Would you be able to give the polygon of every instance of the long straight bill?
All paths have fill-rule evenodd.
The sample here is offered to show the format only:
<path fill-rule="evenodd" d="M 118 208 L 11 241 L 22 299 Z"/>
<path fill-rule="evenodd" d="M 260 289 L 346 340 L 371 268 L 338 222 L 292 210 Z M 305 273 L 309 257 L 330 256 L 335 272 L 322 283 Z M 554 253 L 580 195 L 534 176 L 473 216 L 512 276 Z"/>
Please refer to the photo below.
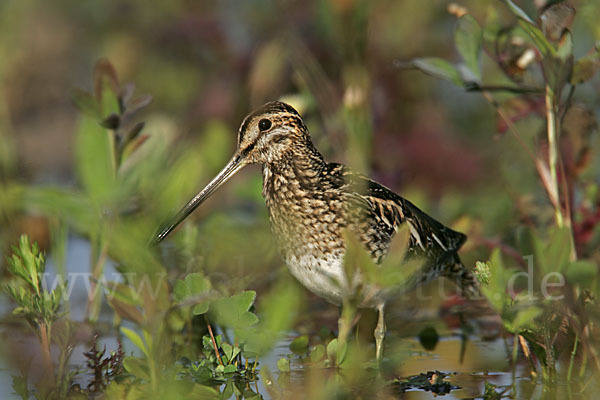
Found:
<path fill-rule="evenodd" d="M 155 245 L 162 241 L 166 237 L 189 215 L 225 182 L 245 165 L 241 156 L 238 154 L 233 157 L 229 162 L 209 184 L 186 204 L 154 237 L 150 245 Z"/>

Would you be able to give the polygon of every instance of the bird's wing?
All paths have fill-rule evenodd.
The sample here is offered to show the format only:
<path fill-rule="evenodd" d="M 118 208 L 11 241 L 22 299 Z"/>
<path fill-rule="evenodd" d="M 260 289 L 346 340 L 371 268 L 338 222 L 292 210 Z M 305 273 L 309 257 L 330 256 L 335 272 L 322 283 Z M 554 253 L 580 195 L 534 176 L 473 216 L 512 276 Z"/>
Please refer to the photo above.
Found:
<path fill-rule="evenodd" d="M 346 194 L 345 198 L 349 208 L 356 210 L 351 214 L 370 223 L 371 227 L 383 234 L 389 236 L 388 241 L 392 238 L 396 230 L 404 223 L 408 223 L 411 235 L 411 247 L 414 252 L 436 258 L 442 254 L 449 252 L 456 252 L 462 245 L 466 239 L 465 235 L 449 228 L 426 214 L 413 204 L 382 185 L 375 182 L 363 175 L 352 172 L 349 168 L 339 164 L 329 164 L 328 167 L 331 184 Z"/>

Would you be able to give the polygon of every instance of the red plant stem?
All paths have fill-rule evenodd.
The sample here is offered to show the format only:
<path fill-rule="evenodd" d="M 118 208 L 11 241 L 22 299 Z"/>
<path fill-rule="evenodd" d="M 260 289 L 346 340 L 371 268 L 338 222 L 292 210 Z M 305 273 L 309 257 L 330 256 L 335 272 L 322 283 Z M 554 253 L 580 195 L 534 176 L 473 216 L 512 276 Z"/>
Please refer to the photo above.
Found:
<path fill-rule="evenodd" d="M 219 353 L 215 338 L 213 334 L 212 328 L 208 319 L 205 314 L 205 320 L 207 324 L 208 329 L 214 348 L 215 353 L 220 365 L 224 366 L 224 364 Z"/>
<path fill-rule="evenodd" d="M 48 327 L 45 322 L 40 322 L 39 325 L 40 336 L 40 340 L 43 358 L 44 359 L 45 375 L 46 380 L 53 386 L 55 382 L 54 375 L 54 367 L 51 359 L 49 338 L 48 331 Z"/>

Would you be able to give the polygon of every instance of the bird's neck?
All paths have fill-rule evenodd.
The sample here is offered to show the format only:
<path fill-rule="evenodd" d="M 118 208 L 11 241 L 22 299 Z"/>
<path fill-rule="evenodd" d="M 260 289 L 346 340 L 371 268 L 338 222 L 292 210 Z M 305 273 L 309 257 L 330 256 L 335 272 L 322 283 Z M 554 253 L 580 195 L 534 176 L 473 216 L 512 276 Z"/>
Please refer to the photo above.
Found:
<path fill-rule="evenodd" d="M 311 142 L 296 146 L 289 151 L 285 156 L 275 162 L 263 165 L 263 194 L 267 200 L 271 197 L 277 197 L 278 191 L 283 189 L 294 192 L 296 194 L 317 190 L 320 185 L 320 177 L 326 167 L 326 164 L 322 156 Z"/>
<path fill-rule="evenodd" d="M 272 230 L 284 259 L 292 271 L 304 268 L 306 263 L 312 268 L 314 262 L 327 262 L 341 259 L 344 247 L 341 234 L 343 222 L 341 209 L 343 203 L 328 191 L 327 165 L 316 149 L 312 146 L 296 149 L 278 163 L 263 165 L 263 194 L 269 213 Z M 299 279 L 304 280 L 302 272 Z"/>

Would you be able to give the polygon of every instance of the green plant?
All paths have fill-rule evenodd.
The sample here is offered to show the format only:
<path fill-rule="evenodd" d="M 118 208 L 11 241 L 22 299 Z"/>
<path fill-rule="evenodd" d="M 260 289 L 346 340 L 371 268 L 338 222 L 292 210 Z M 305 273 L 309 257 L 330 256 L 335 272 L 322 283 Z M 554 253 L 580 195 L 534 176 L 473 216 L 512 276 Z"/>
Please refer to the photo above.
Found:
<path fill-rule="evenodd" d="M 522 255 L 528 255 L 528 272 L 536 276 L 529 278 L 534 286 L 513 285 L 520 270 L 506 268 L 499 249 L 493 250 L 488 263 L 477 263 L 476 272 L 490 303 L 501 316 L 506 329 L 514 335 L 512 357 L 515 364 L 519 346 L 530 363 L 534 375 L 537 368 L 532 353 L 538 356 L 544 379 L 555 381 L 559 355 L 572 348 L 567 376 L 569 380 L 573 377 L 573 366 L 579 343 L 584 342 L 582 372 L 588 359 L 596 371 L 600 370 L 600 360 L 597 353 L 595 340 L 590 332 L 594 327 L 592 308 L 596 306 L 593 298 L 598 289 L 595 280 L 598 268 L 594 260 L 581 258 L 590 255 L 574 234 L 574 222 L 582 217 L 575 192 L 585 196 L 590 184 L 582 173 L 588 164 L 580 158 L 580 169 L 576 170 L 564 160 L 583 156 L 569 153 L 571 149 L 561 144 L 567 139 L 561 125 L 573 107 L 576 87 L 591 80 L 600 67 L 600 48 L 595 48 L 581 58 L 575 59 L 572 33 L 569 29 L 574 19 L 575 9 L 564 1 L 551 2 L 541 10 L 537 22 L 510 0 L 503 1 L 517 20 L 510 28 L 502 27 L 499 20 L 491 20 L 483 27 L 465 10 L 459 16 L 454 38 L 456 47 L 462 58 L 462 63 L 455 65 L 441 58 L 420 58 L 408 63 L 399 63 L 403 67 L 416 68 L 426 73 L 449 81 L 469 91 L 479 92 L 493 105 L 505 128 L 511 132 L 537 172 L 539 185 L 544 189 L 554 215 L 554 221 L 522 229 L 517 238 L 517 246 Z M 529 116 L 542 118 L 545 140 L 519 129 L 518 122 Z M 489 83 L 481 68 L 484 57 L 502 71 L 501 83 Z M 543 102 L 542 110 L 534 105 L 541 98 Z M 560 281 L 549 283 L 549 277 Z"/>
<path fill-rule="evenodd" d="M 55 369 L 51 356 L 52 328 L 56 320 L 61 317 L 60 309 L 62 302 L 62 287 L 58 287 L 49 292 L 44 286 L 45 258 L 36 243 L 31 244 L 27 235 L 21 235 L 18 247 L 13 246 L 13 254 L 7 258 L 9 272 L 13 277 L 12 281 L 4 285 L 4 289 L 18 306 L 13 309 L 13 315 L 23 317 L 38 337 L 42 351 L 45 371 L 45 379 L 42 386 L 37 389 L 46 396 L 57 387 L 63 395 L 68 386 L 68 376 L 65 384 L 66 371 L 62 371 L 62 375 L 55 377 Z M 18 379 L 14 382 L 22 389 L 14 389 L 23 396 L 27 393 L 27 382 Z M 55 382 L 58 377 L 58 384 Z"/>
<path fill-rule="evenodd" d="M 0 253 L 10 254 L 9 246 L 23 231 L 39 242 L 59 280 L 60 306 L 48 332 L 55 375 L 46 382 L 36 372 L 49 370 L 35 338 L 22 333 L 31 327 L 24 314 L 4 318 L 2 353 L 13 373 L 13 391 L 22 398 L 208 398 L 356 398 L 395 397 L 400 390 L 463 389 L 450 395 L 491 398 L 577 397 L 597 393 L 598 269 L 600 234 L 597 115 L 598 53 L 600 2 L 587 0 L 555 1 L 534 0 L 449 2 L 450 15 L 443 12 L 444 2 L 388 1 L 247 2 L 234 9 L 215 2 L 198 7 L 190 2 L 159 1 L 150 8 L 142 2 L 66 2 L 0 2 L 0 77 L 0 133 Z M 342 336 L 334 339 L 336 310 L 317 301 L 290 279 L 272 244 L 259 173 L 250 173 L 230 184 L 160 249 L 146 247 L 152 232 L 223 164 L 234 145 L 239 118 L 255 105 L 278 98 L 298 107 L 318 146 L 331 159 L 352 165 L 355 170 L 373 175 L 469 237 L 460 253 L 465 265 L 474 265 L 490 303 L 500 316 L 508 356 L 499 355 L 503 339 L 484 343 L 463 331 L 461 344 L 453 319 L 472 325 L 461 313 L 472 304 L 459 302 L 439 309 L 442 319 L 404 323 L 402 310 L 418 309 L 437 316 L 437 305 L 408 300 L 389 307 L 385 361 L 375 369 L 369 316 L 349 298 L 342 316 Z M 379 270 L 358 248 L 347 260 L 348 275 L 365 274 L 368 285 L 404 284 L 402 239 L 391 263 Z M 107 367 L 114 354 L 94 345 L 81 365 L 72 365 L 68 357 L 94 334 L 123 342 L 123 371 L 114 377 Z M 455 37 L 458 62 L 425 57 L 404 65 L 444 78 L 452 84 L 390 69 L 390 60 L 434 53 L 449 59 L 453 50 L 447 43 L 454 15 L 460 15 Z M 88 91 L 74 90 L 72 98 L 81 112 L 75 122 L 68 89 L 86 73 L 89 54 L 105 54 L 115 65 L 103 59 L 94 67 Z M 81 289 L 82 272 L 91 295 L 81 303 L 66 296 L 66 288 Z M 156 102 L 145 108 L 151 97 L 134 95 L 124 76 L 151 93 Z M 6 267 L 3 281 L 29 290 L 30 286 Z M 564 300 L 545 299 L 540 284 L 549 272 L 564 276 L 550 275 L 547 294 Z M 89 248 L 89 263 L 75 258 Z M 216 28 L 221 34 L 197 41 Z M 429 358 L 430 365 L 406 373 Z M 524 377 L 527 367 L 541 378 Z M 294 334 L 289 351 L 281 347 Z M 65 159 L 72 145 L 73 163 Z M 31 216 L 43 224 L 30 227 Z M 446 373 L 418 373 L 443 368 Z M 272 367 L 273 353 L 281 360 Z"/>

